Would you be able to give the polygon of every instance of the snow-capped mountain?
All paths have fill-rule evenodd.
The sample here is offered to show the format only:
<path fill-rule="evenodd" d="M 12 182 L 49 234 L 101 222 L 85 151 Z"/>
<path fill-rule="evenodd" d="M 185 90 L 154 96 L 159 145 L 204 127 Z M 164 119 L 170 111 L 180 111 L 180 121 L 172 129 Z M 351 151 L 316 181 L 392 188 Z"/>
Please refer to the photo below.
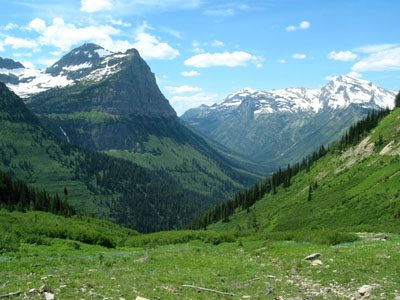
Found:
<path fill-rule="evenodd" d="M 27 98 L 36 94 L 55 88 L 70 86 L 83 81 L 98 81 L 103 80 L 119 71 L 124 60 L 133 50 L 129 50 L 125 53 L 114 53 L 94 44 L 84 44 L 84 45 L 71 51 L 50 67 L 46 69 L 41 70 L 26 68 L 21 64 L 10 59 L 4 59 L 0 60 L 0 80 L 6 83 L 9 88 L 22 98 Z M 8 68 L 3 67 L 2 61 L 6 61 Z"/>
<path fill-rule="evenodd" d="M 266 91 L 257 91 L 249 88 L 245 88 L 228 96 L 220 102 L 210 106 L 203 105 L 197 108 L 190 109 L 180 117 L 202 133 L 231 149 L 251 159 L 261 162 L 269 162 L 274 161 L 278 163 L 289 160 L 293 163 L 322 144 L 328 143 L 339 137 L 350 125 L 367 113 L 369 109 L 393 108 L 396 92 L 379 87 L 368 81 L 347 76 L 338 76 L 320 89 L 294 88 Z"/>
<path fill-rule="evenodd" d="M 214 111 L 228 111 L 239 110 L 241 105 L 252 107 L 252 111 L 255 117 L 259 115 L 276 113 L 281 112 L 290 112 L 295 113 L 301 111 L 308 111 L 317 113 L 324 108 L 342 109 L 347 107 L 352 104 L 357 104 L 364 108 L 376 109 L 388 107 L 393 109 L 394 103 L 393 99 L 396 93 L 393 91 L 381 88 L 368 81 L 346 76 L 339 76 L 320 89 L 294 88 L 289 88 L 281 90 L 263 91 L 259 91 L 249 88 L 245 88 L 228 96 L 223 100 L 209 107 L 205 106 L 200 107 L 202 114 L 211 113 Z"/>

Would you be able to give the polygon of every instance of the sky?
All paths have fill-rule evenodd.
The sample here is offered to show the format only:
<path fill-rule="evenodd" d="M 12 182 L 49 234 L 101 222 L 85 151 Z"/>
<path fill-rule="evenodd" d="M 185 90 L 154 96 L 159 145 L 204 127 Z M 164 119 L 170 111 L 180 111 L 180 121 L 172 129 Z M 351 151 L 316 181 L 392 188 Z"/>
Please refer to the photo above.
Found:
<path fill-rule="evenodd" d="M 293 87 L 320 88 L 335 76 L 348 75 L 368 80 L 382 87 L 394 90 L 400 90 L 400 27 L 399 22 L 400 0 L 235 0 L 21 0 L 0 0 L 2 8 L 0 12 L 0 57 L 14 59 L 31 68 L 47 68 L 70 51 L 86 42 L 93 42 L 111 51 L 123 52 L 130 48 L 136 48 L 149 65 L 156 77 L 161 90 L 180 116 L 187 109 L 204 104 L 210 105 L 245 87 L 263 91 Z"/>

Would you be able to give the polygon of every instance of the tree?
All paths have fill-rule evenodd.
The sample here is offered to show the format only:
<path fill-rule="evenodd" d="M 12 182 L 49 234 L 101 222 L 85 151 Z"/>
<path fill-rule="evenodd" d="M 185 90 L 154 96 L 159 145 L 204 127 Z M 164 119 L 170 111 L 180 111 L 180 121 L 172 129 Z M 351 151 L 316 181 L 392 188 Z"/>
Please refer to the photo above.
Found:
<path fill-rule="evenodd" d="M 312 184 L 309 185 L 308 202 L 309 201 L 313 200 L 312 199 Z"/>
<path fill-rule="evenodd" d="M 396 108 L 400 107 L 400 90 L 395 99 L 395 106 Z"/>

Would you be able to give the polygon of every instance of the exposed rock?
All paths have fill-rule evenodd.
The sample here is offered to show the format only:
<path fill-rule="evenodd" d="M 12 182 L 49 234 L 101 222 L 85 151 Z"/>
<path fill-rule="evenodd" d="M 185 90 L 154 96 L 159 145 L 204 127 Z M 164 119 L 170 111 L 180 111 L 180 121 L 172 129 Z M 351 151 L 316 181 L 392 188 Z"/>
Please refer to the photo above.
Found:
<path fill-rule="evenodd" d="M 375 288 L 379 288 L 380 286 L 379 284 L 376 284 L 372 285 L 363 285 L 358 291 L 358 293 L 362 296 L 364 296 L 370 294 L 371 290 Z"/>
<path fill-rule="evenodd" d="M 149 300 L 149 299 L 138 296 L 137 296 L 135 300 Z"/>
<path fill-rule="evenodd" d="M 378 241 L 382 240 L 385 241 L 389 238 L 387 236 L 383 235 L 377 235 L 379 236 L 369 237 L 364 238 L 364 241 Z"/>
<path fill-rule="evenodd" d="M 321 265 L 324 263 L 320 260 L 316 260 L 314 261 L 313 261 L 311 265 L 314 266 Z"/>
<path fill-rule="evenodd" d="M 267 278 L 272 279 L 276 279 L 276 277 L 272 275 L 267 275 Z"/>
<path fill-rule="evenodd" d="M 322 256 L 322 254 L 320 253 L 316 253 L 309 255 L 306 257 L 304 258 L 307 260 L 313 260 L 317 258 Z"/>
<path fill-rule="evenodd" d="M 39 292 L 42 293 L 47 292 L 51 292 L 51 287 L 49 285 L 45 284 L 43 285 L 39 288 Z"/>
<path fill-rule="evenodd" d="M 45 292 L 44 295 L 44 299 L 47 300 L 54 300 L 54 294 L 47 292 Z"/>
<path fill-rule="evenodd" d="M 33 288 L 29 290 L 29 293 L 39 293 L 39 291 L 35 288 Z"/>

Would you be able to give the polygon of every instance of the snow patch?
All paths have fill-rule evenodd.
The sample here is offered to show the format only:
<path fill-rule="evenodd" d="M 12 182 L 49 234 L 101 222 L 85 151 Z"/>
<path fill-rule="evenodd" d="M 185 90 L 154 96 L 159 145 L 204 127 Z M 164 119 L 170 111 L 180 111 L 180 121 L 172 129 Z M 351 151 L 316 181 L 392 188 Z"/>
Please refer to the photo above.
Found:
<path fill-rule="evenodd" d="M 92 66 L 93 65 L 89 62 L 85 62 L 85 63 L 77 65 L 73 65 L 65 66 L 64 65 L 63 70 L 68 71 L 76 71 L 82 69 L 91 68 Z"/>
<path fill-rule="evenodd" d="M 98 54 L 100 58 L 108 56 L 112 54 L 113 54 L 113 53 L 107 50 L 103 49 L 97 49 L 94 51 Z"/>

